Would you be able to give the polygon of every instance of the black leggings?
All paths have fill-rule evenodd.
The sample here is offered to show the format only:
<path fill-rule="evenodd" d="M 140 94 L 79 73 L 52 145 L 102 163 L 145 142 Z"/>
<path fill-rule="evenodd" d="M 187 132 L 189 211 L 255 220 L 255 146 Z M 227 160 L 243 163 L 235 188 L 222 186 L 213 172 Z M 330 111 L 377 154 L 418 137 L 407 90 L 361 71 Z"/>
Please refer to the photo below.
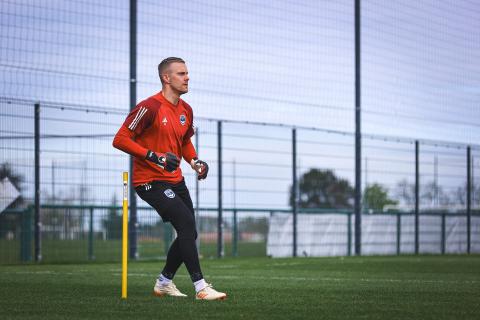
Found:
<path fill-rule="evenodd" d="M 183 179 L 180 183 L 174 184 L 160 181 L 156 181 L 136 187 L 136 191 L 139 196 L 156 210 L 164 222 L 171 222 L 177 233 L 177 237 L 171 245 L 167 254 L 167 260 L 162 273 L 167 278 L 172 279 L 183 261 L 187 269 L 193 282 L 203 279 L 201 270 L 195 241 L 197 237 L 193 204 L 186 186 Z"/>

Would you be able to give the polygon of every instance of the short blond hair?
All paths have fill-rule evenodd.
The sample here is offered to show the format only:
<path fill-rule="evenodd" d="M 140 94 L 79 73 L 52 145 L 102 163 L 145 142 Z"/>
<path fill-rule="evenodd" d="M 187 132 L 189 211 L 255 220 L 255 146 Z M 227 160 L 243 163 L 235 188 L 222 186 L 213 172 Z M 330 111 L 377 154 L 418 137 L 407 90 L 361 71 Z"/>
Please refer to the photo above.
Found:
<path fill-rule="evenodd" d="M 158 66 L 158 74 L 161 81 L 163 84 L 162 74 L 167 70 L 170 65 L 171 64 L 176 62 L 179 63 L 184 63 L 185 65 L 185 61 L 181 58 L 177 57 L 168 57 L 161 61 L 161 62 Z"/>

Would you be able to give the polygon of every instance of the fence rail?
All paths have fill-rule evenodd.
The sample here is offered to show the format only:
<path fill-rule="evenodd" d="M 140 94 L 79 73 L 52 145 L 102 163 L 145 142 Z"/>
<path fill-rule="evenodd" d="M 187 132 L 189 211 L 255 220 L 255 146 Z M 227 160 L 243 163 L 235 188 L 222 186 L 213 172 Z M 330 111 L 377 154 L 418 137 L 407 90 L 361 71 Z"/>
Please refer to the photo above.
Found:
<path fill-rule="evenodd" d="M 121 261 L 121 206 L 89 205 L 66 205 L 45 204 L 41 206 L 41 242 L 42 262 Z M 273 220 L 274 225 L 279 214 L 287 219 L 293 216 L 292 210 L 284 209 L 240 208 L 223 208 L 222 235 L 222 247 L 226 256 L 264 256 L 268 254 L 276 255 L 275 247 L 289 246 L 289 255 L 293 249 L 293 242 L 278 240 L 278 229 L 271 225 Z M 374 225 L 376 229 L 372 234 L 383 232 L 386 225 L 377 221 L 372 224 L 365 217 L 382 217 L 395 220 L 395 249 L 391 254 L 412 253 L 411 248 L 418 247 L 427 249 L 433 246 L 436 253 L 445 254 L 453 251 L 447 249 L 452 241 L 461 241 L 459 245 L 466 254 L 468 245 L 475 252 L 480 252 L 479 224 L 480 212 L 471 213 L 476 222 L 460 230 L 460 238 L 447 239 L 448 219 L 467 218 L 466 212 L 420 212 L 421 221 L 428 222 L 428 217 L 438 218 L 441 222 L 438 228 L 428 224 L 419 224 L 424 238 L 418 244 L 411 242 L 416 231 L 406 225 L 406 221 L 415 217 L 414 212 L 378 212 L 364 215 L 364 226 L 367 230 Z M 309 232 L 306 228 L 316 223 L 315 219 L 323 219 L 328 216 L 339 220 L 333 223 L 321 222 L 319 228 L 327 228 L 320 238 L 329 240 L 323 244 L 320 240 L 314 240 L 316 250 L 325 250 L 319 255 L 352 255 L 353 223 L 354 215 L 351 210 L 307 209 L 298 209 L 301 232 L 298 248 L 305 247 Z M 9 209 L 3 212 L 9 222 L 0 226 L 0 264 L 8 264 L 34 261 L 33 205 L 25 209 Z M 163 259 L 171 242 L 175 236 L 171 225 L 163 223 L 155 211 L 148 207 L 139 207 L 138 233 L 138 259 Z M 199 233 L 199 254 L 204 257 L 216 256 L 218 245 L 217 208 L 199 208 L 197 222 Z M 392 246 L 390 238 L 371 243 L 365 242 L 364 246 L 385 247 Z M 468 228 L 474 228 L 474 236 L 467 239 Z M 306 254 L 306 250 L 301 249 L 299 255 Z M 318 230 L 313 233 L 318 235 Z"/>

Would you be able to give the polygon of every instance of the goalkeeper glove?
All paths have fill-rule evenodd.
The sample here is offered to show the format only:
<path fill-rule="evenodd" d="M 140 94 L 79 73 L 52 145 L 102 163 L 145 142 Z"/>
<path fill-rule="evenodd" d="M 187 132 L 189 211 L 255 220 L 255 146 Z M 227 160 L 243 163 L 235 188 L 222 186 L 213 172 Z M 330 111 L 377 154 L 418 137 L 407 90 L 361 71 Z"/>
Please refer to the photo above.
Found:
<path fill-rule="evenodd" d="M 154 152 L 150 150 L 149 149 L 146 156 L 146 160 L 150 161 L 154 163 L 163 169 L 169 172 L 171 172 L 175 171 L 178 167 L 180 163 L 180 161 L 175 154 L 169 152 L 165 153 L 159 153 L 158 155 Z"/>
<path fill-rule="evenodd" d="M 206 178 L 209 170 L 209 167 L 207 163 L 203 161 L 196 158 L 195 157 L 192 161 L 192 167 L 198 174 L 198 180 L 202 180 Z"/>

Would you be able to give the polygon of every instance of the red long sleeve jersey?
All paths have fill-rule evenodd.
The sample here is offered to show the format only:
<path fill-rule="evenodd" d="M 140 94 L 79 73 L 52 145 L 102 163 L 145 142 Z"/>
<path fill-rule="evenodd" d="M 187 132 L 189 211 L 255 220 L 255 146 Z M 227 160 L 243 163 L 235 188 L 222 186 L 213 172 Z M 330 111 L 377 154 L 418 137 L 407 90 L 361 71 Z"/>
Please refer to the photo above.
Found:
<path fill-rule="evenodd" d="M 139 103 L 129 114 L 113 140 L 113 146 L 134 156 L 132 185 L 136 186 L 157 180 L 173 183 L 180 182 L 183 178 L 180 166 L 175 172 L 168 172 L 152 162 L 145 160 L 148 149 L 157 153 L 172 152 L 181 160 L 182 156 L 188 163 L 197 155 L 194 147 L 190 139 L 194 134 L 193 125 L 193 110 L 184 100 L 180 99 L 177 105 L 171 104 L 160 91 L 159 93 Z"/>

